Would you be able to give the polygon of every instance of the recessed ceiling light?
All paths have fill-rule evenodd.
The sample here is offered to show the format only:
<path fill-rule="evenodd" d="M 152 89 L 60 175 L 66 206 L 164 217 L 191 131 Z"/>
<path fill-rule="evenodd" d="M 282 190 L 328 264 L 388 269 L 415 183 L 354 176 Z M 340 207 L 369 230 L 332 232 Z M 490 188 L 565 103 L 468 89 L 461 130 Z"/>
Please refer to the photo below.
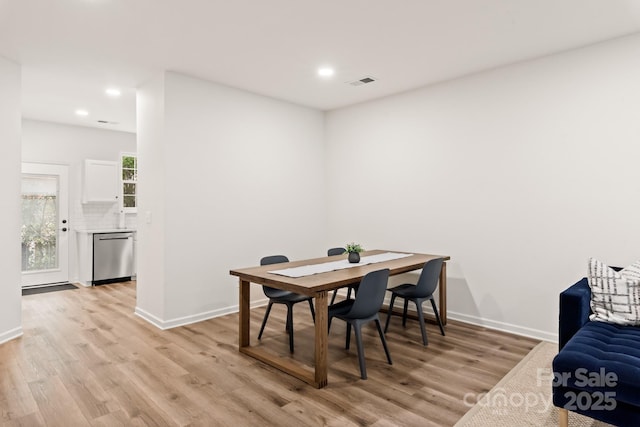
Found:
<path fill-rule="evenodd" d="M 111 97 L 118 97 L 121 95 L 121 91 L 119 89 L 115 88 L 109 88 L 105 90 L 105 92 L 106 94 Z"/>
<path fill-rule="evenodd" d="M 329 77 L 333 76 L 335 72 L 333 68 L 327 67 L 321 67 L 323 68 L 319 68 L 317 72 L 319 76 L 324 77 Z"/>
<path fill-rule="evenodd" d="M 89 112 L 87 110 L 79 109 L 75 111 L 75 114 L 79 116 L 88 116 L 89 114 Z"/>

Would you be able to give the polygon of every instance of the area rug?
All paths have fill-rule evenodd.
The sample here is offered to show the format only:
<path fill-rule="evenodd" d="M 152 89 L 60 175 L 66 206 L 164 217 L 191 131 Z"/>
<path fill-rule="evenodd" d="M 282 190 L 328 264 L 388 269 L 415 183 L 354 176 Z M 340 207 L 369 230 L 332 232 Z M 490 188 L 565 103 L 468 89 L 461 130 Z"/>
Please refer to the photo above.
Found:
<path fill-rule="evenodd" d="M 43 286 L 39 287 L 29 288 L 22 289 L 22 296 L 44 293 L 52 292 L 70 289 L 77 289 L 77 286 L 70 283 L 64 284 L 59 284 L 48 286 Z"/>
<path fill-rule="evenodd" d="M 558 350 L 557 343 L 542 342 L 538 345 L 486 394 L 472 395 L 464 395 L 464 403 L 473 407 L 454 425 L 457 427 L 558 426 L 558 409 L 552 404 L 551 387 L 552 372 L 551 363 Z M 604 427 L 609 425 L 569 411 L 569 427 Z"/>

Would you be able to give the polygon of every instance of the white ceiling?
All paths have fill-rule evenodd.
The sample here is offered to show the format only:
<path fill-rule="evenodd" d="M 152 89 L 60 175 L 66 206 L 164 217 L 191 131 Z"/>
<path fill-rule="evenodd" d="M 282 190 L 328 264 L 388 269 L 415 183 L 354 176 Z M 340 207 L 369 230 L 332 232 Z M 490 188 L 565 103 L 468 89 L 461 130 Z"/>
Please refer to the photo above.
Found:
<path fill-rule="evenodd" d="M 162 70 L 174 71 L 326 111 L 485 70 L 607 40 L 640 31 L 640 0 L 225 0 L 0 0 L 0 54 L 23 65 L 23 115 L 28 118 L 135 132 L 135 88 Z M 335 66 L 336 74 L 330 79 L 317 78 L 316 69 L 323 65 Z M 120 87 L 124 93 L 118 100 L 106 97 L 103 90 L 110 85 Z M 346 83 L 369 75 L 378 81 L 357 87 Z M 78 107 L 90 110 L 90 116 L 81 119 L 73 113 Z M 97 119 L 120 123 L 99 125 Z"/>

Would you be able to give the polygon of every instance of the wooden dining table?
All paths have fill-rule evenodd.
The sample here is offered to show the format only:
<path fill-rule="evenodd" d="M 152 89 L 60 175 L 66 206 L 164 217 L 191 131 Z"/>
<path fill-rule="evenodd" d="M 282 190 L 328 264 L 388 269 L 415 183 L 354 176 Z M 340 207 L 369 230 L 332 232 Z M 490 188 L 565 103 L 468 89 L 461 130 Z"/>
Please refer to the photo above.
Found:
<path fill-rule="evenodd" d="M 411 255 L 402 258 L 299 277 L 289 277 L 269 272 L 276 270 L 326 263 L 346 258 L 346 255 L 331 256 L 284 263 L 230 270 L 230 274 L 239 278 L 239 351 L 291 375 L 317 388 L 321 388 L 327 386 L 328 368 L 327 358 L 328 352 L 328 292 L 359 283 L 367 273 L 378 270 L 388 268 L 391 275 L 401 274 L 422 268 L 427 261 L 436 258 L 441 258 L 445 261 L 450 260 L 450 256 L 382 250 L 373 250 L 361 253 L 362 257 L 387 253 L 405 253 Z M 264 285 L 313 297 L 315 302 L 315 329 L 314 370 L 310 369 L 292 358 L 281 357 L 262 346 L 251 346 L 250 337 L 250 283 Z M 442 321 L 446 325 L 446 262 L 443 262 L 439 280 L 439 308 Z"/>

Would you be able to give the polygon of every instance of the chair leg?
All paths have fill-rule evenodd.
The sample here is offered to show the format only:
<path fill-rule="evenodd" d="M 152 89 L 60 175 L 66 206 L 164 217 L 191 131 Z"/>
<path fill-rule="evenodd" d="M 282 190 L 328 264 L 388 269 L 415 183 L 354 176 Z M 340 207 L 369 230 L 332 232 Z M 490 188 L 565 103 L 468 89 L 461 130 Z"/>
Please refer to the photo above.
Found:
<path fill-rule="evenodd" d="M 351 323 L 347 321 L 347 325 L 346 342 L 345 349 L 347 349 L 347 351 L 350 347 L 351 327 Z"/>
<path fill-rule="evenodd" d="M 406 327 L 407 314 L 408 310 L 408 299 L 406 298 L 404 298 L 404 304 L 403 317 L 402 326 L 405 327 Z"/>
<path fill-rule="evenodd" d="M 385 336 L 382 330 L 381 325 L 379 318 L 376 318 L 375 321 L 381 340 L 386 354 L 387 359 L 389 364 L 392 364 L 392 362 L 388 348 Z"/>
<path fill-rule="evenodd" d="M 415 303 L 419 322 L 424 346 L 428 345 L 427 335 L 426 334 L 424 317 L 422 309 L 422 302 L 416 300 Z"/>
<path fill-rule="evenodd" d="M 293 323 L 293 304 L 287 304 L 287 321 L 289 329 L 289 340 L 290 352 L 293 353 L 294 351 L 294 344 Z"/>
<path fill-rule="evenodd" d="M 438 324 L 442 335 L 445 336 L 445 333 L 441 319 L 434 300 L 435 299 L 431 298 L 430 301 Z"/>
<path fill-rule="evenodd" d="M 290 324 L 291 319 L 290 318 L 287 313 L 286 319 L 285 330 L 287 334 L 289 334 L 292 328 Z M 289 310 L 289 309 L 290 308 L 286 309 Z"/>
<path fill-rule="evenodd" d="M 347 296 L 347 300 L 351 298 L 351 293 L 353 288 L 350 285 L 348 288 Z"/>
<path fill-rule="evenodd" d="M 336 297 L 338 293 L 338 292 L 337 288 L 336 291 L 335 289 L 331 300 L 330 305 L 333 305 L 335 301 Z"/>
<path fill-rule="evenodd" d="M 260 340 L 264 330 L 266 323 L 272 307 L 273 303 L 270 301 L 269 301 L 267 309 L 264 316 L 260 331 L 258 336 L 258 340 Z"/>
<path fill-rule="evenodd" d="M 315 322 L 315 312 L 313 304 L 313 301 L 311 297 L 308 301 L 310 308 L 311 313 L 314 324 Z"/>
<path fill-rule="evenodd" d="M 387 332 L 390 321 L 390 319 L 392 315 L 394 303 L 396 298 L 396 294 L 392 294 L 387 315 L 387 317 L 384 330 L 385 334 Z"/>
<path fill-rule="evenodd" d="M 356 340 L 358 355 L 359 363 L 361 374 L 361 379 L 367 379 L 363 345 L 361 333 L 361 323 L 354 323 L 354 331 L 356 336 Z"/>

